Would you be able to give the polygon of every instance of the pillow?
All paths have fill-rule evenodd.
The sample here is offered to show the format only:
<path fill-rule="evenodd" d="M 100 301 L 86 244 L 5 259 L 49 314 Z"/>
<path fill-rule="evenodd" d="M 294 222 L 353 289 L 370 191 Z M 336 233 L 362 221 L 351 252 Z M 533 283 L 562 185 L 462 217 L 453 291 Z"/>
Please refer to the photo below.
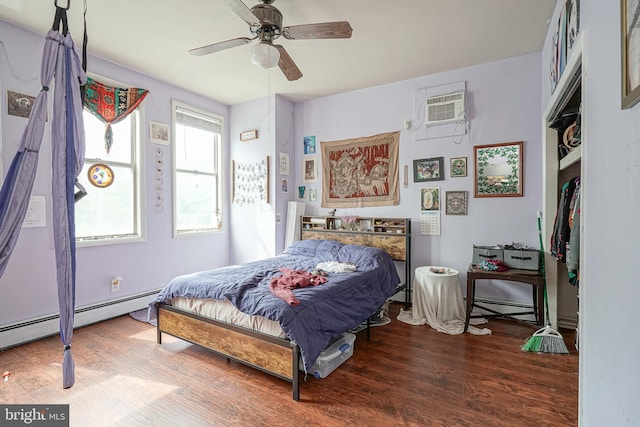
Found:
<path fill-rule="evenodd" d="M 312 258 L 316 258 L 320 261 L 329 260 L 334 260 L 340 248 L 345 245 L 336 241 L 330 240 L 303 240 L 294 242 L 286 249 L 282 253 L 282 255 L 299 256 Z"/>

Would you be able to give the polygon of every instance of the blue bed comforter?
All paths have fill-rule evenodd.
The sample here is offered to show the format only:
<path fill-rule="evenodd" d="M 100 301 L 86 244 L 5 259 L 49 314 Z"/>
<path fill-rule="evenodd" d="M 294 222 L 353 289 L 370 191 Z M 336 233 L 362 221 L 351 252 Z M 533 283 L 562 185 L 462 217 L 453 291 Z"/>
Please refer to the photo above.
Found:
<path fill-rule="evenodd" d="M 354 245 L 346 245 L 332 240 L 305 240 L 295 242 L 278 256 L 237 266 L 225 267 L 176 277 L 162 290 L 150 306 L 150 316 L 155 316 L 155 306 L 161 302 L 167 302 L 176 297 L 227 299 L 242 312 L 267 318 L 278 322 L 288 337 L 300 347 L 305 370 L 310 369 L 319 354 L 329 343 L 331 339 L 359 325 L 378 309 L 395 292 L 400 280 L 391 257 L 380 249 Z M 270 292 L 269 283 L 272 277 L 282 274 L 279 268 L 286 267 L 296 270 L 312 271 L 318 263 L 327 261 L 350 262 L 356 266 L 356 273 L 328 273 L 328 282 L 321 285 L 298 289 L 293 291 L 300 304 L 291 306 Z"/>

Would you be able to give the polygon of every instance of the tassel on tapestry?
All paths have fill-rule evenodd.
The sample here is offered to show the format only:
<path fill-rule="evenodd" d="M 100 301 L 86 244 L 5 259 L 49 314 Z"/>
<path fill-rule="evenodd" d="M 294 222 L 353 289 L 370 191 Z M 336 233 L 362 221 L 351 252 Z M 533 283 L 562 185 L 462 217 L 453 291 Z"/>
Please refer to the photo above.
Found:
<path fill-rule="evenodd" d="M 102 122 L 106 124 L 105 131 L 105 148 L 108 155 L 113 143 L 113 133 L 110 125 L 117 123 L 125 118 L 138 107 L 149 92 L 147 89 L 135 88 L 123 88 L 113 87 L 87 77 L 87 82 L 85 88 L 84 107 Z"/>

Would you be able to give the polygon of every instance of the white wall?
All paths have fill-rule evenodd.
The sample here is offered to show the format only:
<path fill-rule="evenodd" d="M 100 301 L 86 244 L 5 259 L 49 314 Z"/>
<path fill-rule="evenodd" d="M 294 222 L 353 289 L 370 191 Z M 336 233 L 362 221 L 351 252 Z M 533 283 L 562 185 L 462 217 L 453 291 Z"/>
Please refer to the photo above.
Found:
<path fill-rule="evenodd" d="M 274 97 L 270 96 L 231 107 L 230 138 L 230 168 L 233 161 L 244 164 L 255 164 L 269 156 L 270 162 L 269 203 L 263 202 L 255 204 L 230 204 L 230 222 L 231 228 L 230 259 L 233 264 L 243 263 L 273 256 L 275 251 L 275 214 L 273 200 L 275 178 L 273 172 L 274 164 L 274 146 L 276 134 L 275 123 L 276 114 Z M 239 135 L 242 131 L 258 130 L 258 139 L 246 141 L 240 141 Z"/>
<path fill-rule="evenodd" d="M 165 210 L 156 213 L 154 187 L 155 177 L 155 145 L 148 143 L 148 121 L 171 122 L 171 100 L 175 99 L 228 117 L 230 107 L 164 83 L 90 55 L 88 59 L 88 72 L 99 74 L 135 87 L 147 88 L 151 92 L 143 102 L 144 163 L 147 211 L 143 219 L 146 229 L 146 242 L 93 247 L 78 247 L 77 252 L 76 306 L 80 307 L 163 287 L 175 275 L 228 264 L 228 231 L 214 235 L 176 239 L 172 237 L 171 190 L 171 153 L 169 147 L 163 147 L 165 163 L 164 172 L 164 190 Z M 46 227 L 23 229 L 6 270 L 0 281 L 2 308 L 0 312 L 0 326 L 31 318 L 58 313 L 57 292 L 52 231 L 50 176 L 51 172 L 50 128 L 48 123 L 41 149 L 38 171 L 32 194 L 46 196 Z M 26 124 L 26 119 L 8 116 L 6 112 L 6 91 L 11 90 L 35 96 L 40 89 L 39 76 L 44 37 L 18 28 L 0 20 L 0 38 L 6 50 L 8 61 L 4 58 L 0 63 L 0 99 L 2 114 L 2 153 L 3 171 L 7 170 Z M 227 171 L 228 157 L 228 136 L 225 136 L 224 200 L 228 199 Z M 120 293 L 111 293 L 109 282 L 114 275 L 123 277 Z M 229 211 L 225 209 L 224 215 L 228 218 Z M 49 105 L 49 118 L 52 111 Z"/>
<path fill-rule="evenodd" d="M 302 142 L 304 136 L 315 135 L 318 143 L 401 130 L 399 155 L 400 183 L 400 204 L 396 206 L 337 210 L 337 215 L 408 217 L 412 219 L 412 268 L 424 265 L 443 265 L 460 270 L 463 283 L 471 260 L 473 244 L 486 245 L 520 242 L 538 249 L 536 214 L 541 207 L 540 54 L 533 54 L 511 59 L 381 86 L 307 101 L 296 105 L 296 164 L 302 163 Z M 410 117 L 415 124 L 418 120 L 414 96 L 425 89 L 458 82 L 466 82 L 469 107 L 470 131 L 459 144 L 449 137 L 415 140 L 416 131 L 404 131 L 404 119 Z M 524 197 L 494 198 L 473 198 L 474 146 L 524 140 Z M 420 232 L 420 188 L 439 186 L 443 198 L 446 190 L 464 190 L 469 192 L 468 216 L 441 215 L 441 236 L 422 236 Z M 479 281 L 477 297 L 531 303 L 531 289 L 530 285 L 495 282 L 492 286 Z M 445 156 L 445 181 L 413 183 L 413 159 Z M 467 157 L 469 168 L 466 178 L 450 178 L 449 173 L 450 157 Z M 307 202 L 307 213 L 326 214 L 328 210 L 320 207 L 322 182 L 308 185 L 318 189 L 318 202 Z M 409 169 L 409 186 L 403 189 L 403 169 L 406 164 Z M 298 185 L 304 184 L 298 175 Z"/>
<path fill-rule="evenodd" d="M 640 239 L 638 216 L 640 209 L 640 104 L 629 110 L 620 110 L 621 76 L 620 35 L 620 1 L 581 0 L 581 25 L 584 39 L 583 58 L 584 75 L 583 84 L 583 154 L 584 172 L 581 189 L 582 204 L 583 250 L 581 254 L 581 308 L 582 330 L 580 360 L 579 411 L 580 425 L 587 427 L 612 426 L 640 426 L 640 368 L 637 361 L 640 351 L 637 303 L 640 299 L 640 289 L 637 268 L 638 257 L 636 245 Z M 549 41 L 542 55 L 543 81 L 546 77 Z M 548 99 L 548 92 L 543 92 L 543 98 Z"/>
<path fill-rule="evenodd" d="M 280 96 L 276 96 L 275 105 L 277 114 L 276 121 L 276 136 L 273 167 L 273 174 L 275 179 L 274 192 L 274 198 L 276 218 L 280 217 L 280 222 L 276 222 L 275 242 L 276 246 L 276 253 L 282 252 L 285 248 L 285 239 L 287 222 L 290 218 L 287 218 L 288 202 L 295 201 L 297 196 L 296 177 L 300 172 L 298 165 L 295 161 L 295 153 L 296 143 L 294 131 L 295 120 L 294 119 L 294 104 Z M 279 153 L 285 153 L 289 155 L 289 175 L 281 175 L 279 165 Z M 283 178 L 288 180 L 287 192 L 282 192 L 282 180 Z"/>
<path fill-rule="evenodd" d="M 255 163 L 269 156 L 270 169 L 269 176 L 269 203 L 259 203 L 251 205 L 232 204 L 230 208 L 231 216 L 231 229 L 230 260 L 233 264 L 248 262 L 274 256 L 283 251 L 287 217 L 287 203 L 295 198 L 295 181 L 297 168 L 295 162 L 295 145 L 293 131 L 294 121 L 293 103 L 277 95 L 272 95 L 267 97 L 232 106 L 231 111 L 230 138 L 230 158 L 236 162 Z M 290 172 L 288 176 L 280 175 L 279 156 L 281 152 L 289 154 L 290 163 Z M 247 130 L 258 130 L 258 140 L 240 141 L 239 133 Z M 281 178 L 288 178 L 287 193 L 282 191 Z"/>

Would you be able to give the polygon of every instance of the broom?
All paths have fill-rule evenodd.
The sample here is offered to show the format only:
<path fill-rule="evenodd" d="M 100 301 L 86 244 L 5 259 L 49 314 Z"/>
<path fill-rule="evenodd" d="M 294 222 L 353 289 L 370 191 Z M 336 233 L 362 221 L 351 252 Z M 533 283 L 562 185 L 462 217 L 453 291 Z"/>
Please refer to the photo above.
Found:
<path fill-rule="evenodd" d="M 569 352 L 564 342 L 562 335 L 557 331 L 551 328 L 549 317 L 548 299 L 547 294 L 545 271 L 544 254 L 541 226 L 541 212 L 537 212 L 537 221 L 540 249 L 540 253 L 542 261 L 541 266 L 541 273 L 543 280 L 543 285 L 544 299 L 546 318 L 546 326 L 537 330 L 526 342 L 521 348 L 523 351 L 545 353 L 568 354 Z"/>

